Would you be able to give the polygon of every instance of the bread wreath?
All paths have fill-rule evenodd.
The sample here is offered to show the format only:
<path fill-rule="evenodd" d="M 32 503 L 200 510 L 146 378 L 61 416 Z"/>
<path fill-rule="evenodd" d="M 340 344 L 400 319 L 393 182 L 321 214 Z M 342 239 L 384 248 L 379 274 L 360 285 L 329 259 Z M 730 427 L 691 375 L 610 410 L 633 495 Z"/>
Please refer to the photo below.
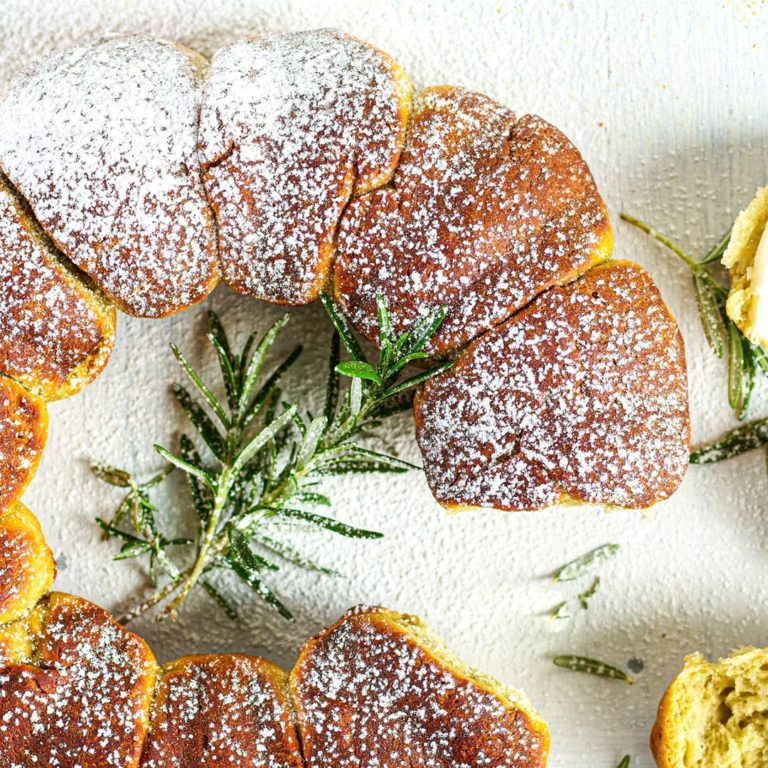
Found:
<path fill-rule="evenodd" d="M 259 766 L 357 766 L 368 753 L 382 766 L 544 766 L 548 750 L 547 727 L 522 696 L 464 667 L 418 620 L 381 609 L 357 609 L 307 644 L 291 677 L 261 660 L 240 656 L 188 657 L 160 669 L 146 645 L 86 600 L 49 592 L 56 568 L 38 525 L 19 500 L 39 461 L 47 428 L 45 401 L 73 394 L 102 371 L 114 341 L 114 304 L 132 314 L 157 318 L 183 309 L 205 298 L 221 275 L 238 291 L 283 303 L 306 303 L 331 282 L 344 311 L 362 334 L 372 336 L 372 297 L 384 295 L 397 328 L 446 303 L 452 314 L 432 353 L 463 356 L 459 371 L 470 369 L 476 345 L 494 346 L 494 326 L 514 323 L 529 302 L 547 305 L 547 289 L 580 295 L 568 285 L 608 258 L 613 244 L 606 209 L 579 151 L 558 130 L 532 115 L 520 119 L 489 98 L 455 87 L 428 88 L 415 99 L 401 67 L 384 53 L 342 32 L 261 35 L 223 49 L 211 64 L 176 43 L 140 36 L 87 43 L 46 61 L 15 80 L 0 105 L 0 286 L 0 564 L 0 633 L 0 767 L 42 760 L 56 766 L 194 766 L 228 763 Z M 676 458 L 663 477 L 643 470 L 660 455 L 679 457 L 688 447 L 687 395 L 682 341 L 648 275 L 634 264 L 610 268 L 626 276 L 609 307 L 619 325 L 642 308 L 664 318 L 670 349 L 653 349 L 644 335 L 622 347 L 627 371 L 648 364 L 667 380 L 676 423 L 647 455 L 639 450 L 631 469 L 645 480 L 641 492 L 607 461 L 585 499 L 644 507 L 674 491 L 684 472 Z M 493 504 L 498 465 L 487 472 L 493 435 L 472 466 L 472 495 L 435 494 L 447 506 Z M 619 387 L 620 421 L 635 446 L 649 436 L 643 392 Z M 443 424 L 430 421 L 430 390 L 463 387 L 461 376 L 447 373 L 417 402 L 418 429 L 438 440 Z M 445 487 L 443 457 L 427 449 L 423 454 L 433 490 Z M 391 686 L 381 689 L 379 703 L 362 699 L 390 673 L 396 674 L 401 700 L 384 704 Z M 594 347 L 591 359 L 610 366 L 608 354 Z M 520 435 L 511 434 L 512 457 L 519 459 Z M 339 675 L 338 662 L 348 671 L 367 653 L 371 662 Z M 544 505 L 537 503 L 502 503 L 512 510 Z M 545 377 L 551 361 L 543 360 L 533 375 Z M 437 696 L 430 716 L 418 705 Z M 574 408 L 593 401 L 587 388 Z M 450 424 L 459 436 L 470 424 Z"/>

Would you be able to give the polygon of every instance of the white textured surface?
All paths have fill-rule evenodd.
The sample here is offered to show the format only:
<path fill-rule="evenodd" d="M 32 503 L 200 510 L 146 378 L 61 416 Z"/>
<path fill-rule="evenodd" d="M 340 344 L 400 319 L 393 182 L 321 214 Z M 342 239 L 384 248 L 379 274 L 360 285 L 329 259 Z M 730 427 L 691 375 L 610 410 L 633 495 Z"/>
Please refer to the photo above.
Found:
<path fill-rule="evenodd" d="M 422 477 L 353 479 L 334 491 L 340 517 L 388 533 L 383 543 L 305 542 L 348 576 L 338 581 L 286 570 L 277 586 L 299 618 L 290 626 L 255 603 L 244 625 L 236 630 L 203 599 L 190 606 L 178 625 L 139 625 L 161 658 L 203 649 L 256 651 L 288 664 L 305 637 L 358 601 L 377 602 L 425 616 L 466 660 L 527 691 L 552 725 L 553 768 L 612 768 L 626 751 L 634 756 L 633 766 L 652 766 L 647 740 L 658 699 L 686 653 L 698 648 L 713 656 L 745 644 L 765 644 L 768 631 L 768 533 L 764 457 L 754 454 L 718 467 L 693 469 L 675 499 L 645 514 L 566 509 L 518 516 L 491 512 L 448 517 L 432 502 Z M 672 258 L 616 220 L 623 207 L 663 227 L 697 254 L 715 240 L 766 177 L 768 12 L 755 3 L 645 2 L 573 3 L 419 3 L 179 2 L 90 0 L 63 3 L 4 0 L 0 4 L 0 85 L 33 57 L 107 31 L 148 30 L 178 39 L 206 53 L 244 34 L 270 29 L 300 29 L 333 24 L 373 41 L 399 59 L 418 85 L 451 82 L 483 90 L 520 112 L 535 111 L 560 127 L 583 150 L 614 218 L 618 255 L 639 260 L 651 270 L 682 326 L 688 345 L 695 440 L 716 436 L 732 422 L 725 400 L 725 368 L 707 352 L 698 324 L 687 274 Z M 169 443 L 184 421 L 171 403 L 167 385 L 178 377 L 166 344 L 176 340 L 198 361 L 212 362 L 202 339 L 202 308 L 159 323 L 122 319 L 116 352 L 104 376 L 81 396 L 51 407 L 52 433 L 41 471 L 25 500 L 39 516 L 63 566 L 58 585 L 115 608 L 132 598 L 143 580 L 130 566 L 109 564 L 110 545 L 101 543 L 92 517 L 108 512 L 116 497 L 88 475 L 87 460 L 96 457 L 146 473 L 158 465 L 149 448 L 153 440 Z M 545 575 L 564 561 L 606 540 L 622 544 L 620 556 L 602 570 L 603 584 L 589 611 L 555 634 L 546 613 L 570 590 L 554 588 Z M 645 660 L 634 687 L 559 671 L 549 659 L 559 652 L 583 652 L 624 665 L 632 656 Z M 231 328 L 264 327 L 280 310 L 219 291 L 210 300 Z M 289 335 L 308 344 L 307 364 L 322 364 L 329 333 L 319 308 L 296 311 Z M 389 441 L 415 457 L 410 420 L 402 418 Z M 756 416 L 768 411 L 764 384 L 752 409 Z"/>

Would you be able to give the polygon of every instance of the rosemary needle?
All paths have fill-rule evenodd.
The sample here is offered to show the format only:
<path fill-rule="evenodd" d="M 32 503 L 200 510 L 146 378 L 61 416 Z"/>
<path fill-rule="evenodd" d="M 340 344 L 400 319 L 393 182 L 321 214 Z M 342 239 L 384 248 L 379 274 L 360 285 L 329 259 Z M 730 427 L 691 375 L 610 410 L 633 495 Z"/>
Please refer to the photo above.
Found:
<path fill-rule="evenodd" d="M 578 557 L 562 566 L 553 573 L 552 577 L 555 582 L 565 582 L 575 580 L 593 570 L 603 563 L 616 555 L 620 548 L 618 544 L 604 544 Z"/>
<path fill-rule="evenodd" d="M 634 681 L 622 670 L 614 666 L 586 657 L 574 655 L 560 655 L 553 659 L 554 664 L 558 667 L 572 671 L 579 672 L 601 677 L 623 681 L 631 685 Z"/>

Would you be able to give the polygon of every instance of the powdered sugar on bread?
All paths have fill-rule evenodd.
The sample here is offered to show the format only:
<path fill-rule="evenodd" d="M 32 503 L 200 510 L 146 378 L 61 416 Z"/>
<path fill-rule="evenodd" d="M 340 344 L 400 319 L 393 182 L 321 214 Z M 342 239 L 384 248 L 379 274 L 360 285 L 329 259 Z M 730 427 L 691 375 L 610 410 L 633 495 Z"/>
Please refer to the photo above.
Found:
<path fill-rule="evenodd" d="M 646 507 L 672 494 L 687 470 L 690 433 L 685 358 L 681 336 L 649 275 L 641 267 L 625 262 L 615 262 L 596 268 L 569 285 L 543 293 L 520 314 L 478 339 L 448 372 L 429 382 L 416 401 L 417 435 L 429 484 L 436 498 L 448 507 L 477 506 L 513 510 L 538 509 L 566 499 L 625 507 Z"/>
<path fill-rule="evenodd" d="M 577 150 L 560 131 L 534 115 L 517 119 L 511 111 L 487 97 L 458 87 L 429 87 L 415 99 L 404 152 L 390 187 L 352 201 L 346 210 L 340 228 L 335 278 L 336 294 L 356 328 L 372 341 L 377 335 L 375 296 L 380 293 L 387 301 L 396 331 L 402 331 L 440 304 L 448 305 L 448 318 L 429 348 L 436 354 L 450 352 L 506 318 L 552 284 L 564 282 L 609 255 L 613 244 L 607 213 L 587 167 Z"/>
<path fill-rule="evenodd" d="M 223 276 L 236 291 L 282 303 L 303 304 L 315 298 L 329 275 L 337 222 L 350 197 L 384 184 L 391 177 L 403 144 L 411 87 L 401 69 L 388 55 L 361 41 L 333 29 L 266 35 L 229 45 L 215 54 L 205 89 L 200 126 L 200 149 L 206 187 L 217 215 Z"/>
<path fill-rule="evenodd" d="M 85 44 L 43 61 L 15 80 L 0 107 L 0 166 L 31 205 L 38 220 L 64 253 L 83 270 L 125 311 L 139 316 L 158 317 L 173 313 L 205 298 L 217 280 L 214 223 L 201 184 L 196 143 L 204 59 L 176 44 L 147 36 L 108 39 Z"/>

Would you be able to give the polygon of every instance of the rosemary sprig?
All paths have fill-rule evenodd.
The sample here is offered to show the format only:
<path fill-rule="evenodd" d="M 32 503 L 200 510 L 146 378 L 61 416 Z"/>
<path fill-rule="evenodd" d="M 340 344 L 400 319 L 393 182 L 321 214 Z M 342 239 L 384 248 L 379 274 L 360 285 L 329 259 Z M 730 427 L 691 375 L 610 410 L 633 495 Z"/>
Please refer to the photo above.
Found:
<path fill-rule="evenodd" d="M 621 218 L 649 235 L 677 255 L 690 268 L 698 308 L 702 326 L 707 342 L 717 357 L 721 358 L 727 349 L 728 369 L 728 401 L 731 408 L 735 410 L 739 419 L 743 419 L 747 412 L 755 384 L 757 370 L 768 373 L 768 354 L 758 345 L 752 343 L 738 328 L 725 312 L 729 290 L 716 271 L 730 240 L 730 230 L 699 260 L 694 259 L 664 235 L 643 222 L 625 213 L 621 213 Z"/>
<path fill-rule="evenodd" d="M 115 560 L 148 556 L 148 578 L 155 591 L 121 619 L 126 622 L 161 604 L 160 618 L 174 615 L 198 585 L 233 619 L 238 611 L 218 588 L 211 577 L 224 571 L 233 574 L 288 620 L 292 614 L 263 578 L 279 570 L 281 561 L 332 576 L 336 571 L 314 564 L 283 538 L 286 532 L 326 530 L 349 538 L 380 539 L 381 533 L 359 529 L 316 511 L 331 506 L 331 500 L 317 489 L 325 477 L 368 472 L 407 472 L 417 466 L 360 444 L 385 418 L 410 407 L 416 386 L 450 367 L 448 362 L 402 379 L 407 364 L 427 357 L 422 350 L 446 317 L 442 306 L 427 315 L 408 332 L 394 337 L 385 303 L 379 298 L 380 353 L 376 363 L 369 362 L 349 325 L 328 296 L 321 299 L 335 327 L 322 415 L 314 416 L 296 404 L 284 402 L 280 383 L 302 351 L 298 346 L 265 377 L 266 358 L 289 318 L 280 319 L 259 341 L 253 333 L 236 355 L 217 315 L 209 313 L 211 329 L 208 337 L 219 362 L 224 394 L 222 399 L 204 382 L 175 344 L 171 348 L 191 387 L 175 385 L 172 392 L 197 432 L 198 443 L 182 434 L 177 453 L 156 444 L 155 450 L 168 463 L 162 472 L 143 484 L 123 470 L 94 464 L 93 471 L 102 481 L 128 490 L 111 520 L 97 520 L 108 538 L 118 537 L 123 543 Z M 158 531 L 160 511 L 151 499 L 151 491 L 175 469 L 185 474 L 197 522 L 194 539 L 167 536 Z M 351 359 L 340 361 L 341 342 Z M 183 553 L 171 558 L 170 548 Z M 342 376 L 352 380 L 342 388 Z"/>
<path fill-rule="evenodd" d="M 576 580 L 598 567 L 606 561 L 612 558 L 618 553 L 620 546 L 617 544 L 608 543 L 597 547 L 567 563 L 559 568 L 553 573 L 552 577 L 555 582 L 564 582 Z"/>
<path fill-rule="evenodd" d="M 746 452 L 768 445 L 768 417 L 744 424 L 727 432 L 723 437 L 713 442 L 693 448 L 690 455 L 690 461 L 694 464 L 711 464 L 734 457 Z"/>
<path fill-rule="evenodd" d="M 572 671 L 584 673 L 601 677 L 623 681 L 629 684 L 633 684 L 634 680 L 622 670 L 617 667 L 586 657 L 574 655 L 562 655 L 554 658 L 553 663 L 558 667 Z"/>

